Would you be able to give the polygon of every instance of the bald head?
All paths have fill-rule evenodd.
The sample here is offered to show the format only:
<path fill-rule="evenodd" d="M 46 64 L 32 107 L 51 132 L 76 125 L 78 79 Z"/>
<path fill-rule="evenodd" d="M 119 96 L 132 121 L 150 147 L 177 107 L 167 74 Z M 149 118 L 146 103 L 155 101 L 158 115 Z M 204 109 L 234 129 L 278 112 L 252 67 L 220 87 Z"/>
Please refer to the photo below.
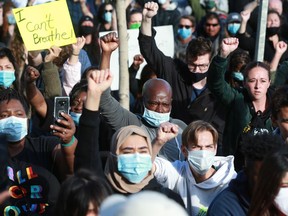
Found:
<path fill-rule="evenodd" d="M 172 94 L 172 90 L 170 84 L 166 81 L 162 79 L 150 79 L 144 83 L 143 88 L 142 94 L 145 107 L 150 110 L 161 113 L 166 113 L 171 111 Z"/>

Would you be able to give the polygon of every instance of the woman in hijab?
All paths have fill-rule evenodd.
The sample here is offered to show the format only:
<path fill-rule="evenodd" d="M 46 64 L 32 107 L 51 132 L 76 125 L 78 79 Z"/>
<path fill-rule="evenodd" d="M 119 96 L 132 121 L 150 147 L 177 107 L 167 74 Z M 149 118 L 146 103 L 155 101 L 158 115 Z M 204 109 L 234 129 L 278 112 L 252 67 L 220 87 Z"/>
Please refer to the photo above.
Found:
<path fill-rule="evenodd" d="M 138 192 L 144 188 L 149 182 L 153 178 L 152 171 L 152 147 L 151 142 L 147 133 L 143 129 L 138 126 L 130 125 L 131 126 L 124 127 L 117 131 L 113 136 L 111 144 L 111 151 L 106 163 L 105 169 L 104 173 L 108 180 L 115 190 L 124 193 L 134 193 Z"/>

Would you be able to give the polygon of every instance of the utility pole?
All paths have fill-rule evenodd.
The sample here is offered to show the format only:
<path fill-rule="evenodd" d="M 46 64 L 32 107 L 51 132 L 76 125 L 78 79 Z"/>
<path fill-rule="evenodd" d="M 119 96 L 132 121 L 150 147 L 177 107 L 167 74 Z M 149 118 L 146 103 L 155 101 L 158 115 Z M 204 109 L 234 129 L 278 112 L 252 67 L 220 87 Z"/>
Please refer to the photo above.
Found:
<path fill-rule="evenodd" d="M 124 0 L 116 0 L 116 10 L 117 22 L 118 36 L 120 41 L 119 50 L 119 94 L 120 102 L 121 106 L 128 110 L 129 110 L 129 83 L 128 62 L 128 35 L 127 31 L 126 12 L 126 1 Z"/>
<path fill-rule="evenodd" d="M 264 57 L 265 44 L 266 38 L 266 28 L 268 8 L 268 1 L 270 0 L 260 0 L 260 3 L 258 11 L 257 33 L 256 37 L 255 56 L 255 60 L 258 61 L 263 61 Z"/>

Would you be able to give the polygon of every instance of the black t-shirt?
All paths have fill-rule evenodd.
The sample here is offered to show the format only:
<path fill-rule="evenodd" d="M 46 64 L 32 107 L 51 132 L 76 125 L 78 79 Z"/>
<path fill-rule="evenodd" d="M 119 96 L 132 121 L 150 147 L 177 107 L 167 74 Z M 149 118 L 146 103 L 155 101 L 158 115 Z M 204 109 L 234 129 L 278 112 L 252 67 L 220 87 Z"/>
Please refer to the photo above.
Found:
<path fill-rule="evenodd" d="M 52 153 L 56 145 L 60 143 L 60 141 L 58 137 L 52 136 L 43 136 L 32 138 L 26 135 L 24 147 L 23 151 L 18 154 L 14 158 L 20 161 L 23 161 L 43 167 L 53 173 L 54 173 L 55 165 L 53 160 Z"/>
<path fill-rule="evenodd" d="M 56 177 L 44 168 L 27 163 L 14 160 L 8 162 L 7 170 L 8 182 L 7 189 L 9 192 L 10 197 L 7 198 L 0 206 L 0 215 L 19 215 L 23 216 L 30 215 L 50 215 L 56 202 L 60 188 L 60 185 Z"/>

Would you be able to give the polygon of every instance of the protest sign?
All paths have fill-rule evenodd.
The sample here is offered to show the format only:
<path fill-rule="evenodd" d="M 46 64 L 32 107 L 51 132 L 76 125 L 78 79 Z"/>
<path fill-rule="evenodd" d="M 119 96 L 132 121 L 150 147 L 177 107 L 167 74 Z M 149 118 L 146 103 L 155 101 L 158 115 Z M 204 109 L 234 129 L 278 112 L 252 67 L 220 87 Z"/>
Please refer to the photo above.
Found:
<path fill-rule="evenodd" d="M 25 45 L 28 51 L 36 50 L 47 49 L 54 45 L 59 46 L 75 43 L 76 39 L 73 27 L 67 5 L 66 1 L 56 1 L 52 2 L 23 8 L 17 8 L 13 9 L 13 13 L 15 17 L 16 21 L 18 27 L 22 37 Z"/>

